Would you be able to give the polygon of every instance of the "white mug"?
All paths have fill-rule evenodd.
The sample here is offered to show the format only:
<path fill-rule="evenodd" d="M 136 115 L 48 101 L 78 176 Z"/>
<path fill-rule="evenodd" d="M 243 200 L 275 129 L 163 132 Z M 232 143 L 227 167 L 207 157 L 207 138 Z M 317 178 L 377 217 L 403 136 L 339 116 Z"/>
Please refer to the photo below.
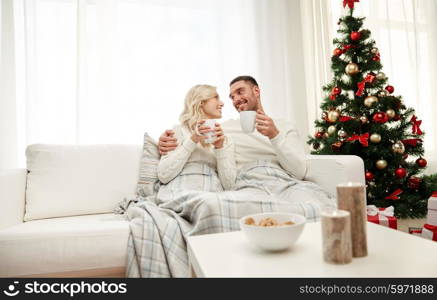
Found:
<path fill-rule="evenodd" d="M 256 111 L 241 111 L 240 114 L 240 124 L 243 132 L 248 133 L 250 133 L 254 131 L 255 127 L 256 113 L 257 115 Z"/>
<path fill-rule="evenodd" d="M 202 135 L 208 137 L 203 141 L 207 144 L 214 143 L 217 137 L 213 135 L 215 135 L 215 125 L 217 122 L 217 120 L 215 119 L 206 119 L 204 123 L 201 125 L 210 127 L 213 131 L 202 134 Z"/>

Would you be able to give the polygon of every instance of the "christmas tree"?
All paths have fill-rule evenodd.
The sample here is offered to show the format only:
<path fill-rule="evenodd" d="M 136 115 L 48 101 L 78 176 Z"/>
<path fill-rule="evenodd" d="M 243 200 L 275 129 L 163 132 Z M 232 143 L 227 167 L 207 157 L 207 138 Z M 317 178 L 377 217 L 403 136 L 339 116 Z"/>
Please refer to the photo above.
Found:
<path fill-rule="evenodd" d="M 338 37 L 333 40 L 335 48 L 331 59 L 334 76 L 331 82 L 323 87 L 326 96 L 320 107 L 323 112 L 320 120 L 315 120 L 316 130 L 315 137 L 309 137 L 308 144 L 312 145 L 312 154 L 348 154 L 361 156 L 365 164 L 365 177 L 367 184 L 367 203 L 382 207 L 394 206 L 396 216 L 417 218 L 425 216 L 427 209 L 427 200 L 433 191 L 437 189 L 437 175 L 427 176 L 419 176 L 427 164 L 422 143 L 424 136 L 419 119 L 413 108 L 406 108 L 401 96 L 396 96 L 394 87 L 389 84 L 387 76 L 382 72 L 381 57 L 369 30 L 363 28 L 364 17 L 353 17 L 354 4 L 360 0 L 342 0 L 347 12 L 339 21 Z"/>

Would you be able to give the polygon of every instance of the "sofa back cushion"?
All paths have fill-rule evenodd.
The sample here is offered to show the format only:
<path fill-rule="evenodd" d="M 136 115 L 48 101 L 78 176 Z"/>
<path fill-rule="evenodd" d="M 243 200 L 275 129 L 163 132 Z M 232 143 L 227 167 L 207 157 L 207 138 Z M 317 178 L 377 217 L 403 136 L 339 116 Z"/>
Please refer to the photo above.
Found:
<path fill-rule="evenodd" d="M 137 185 L 142 148 L 140 145 L 59 145 L 35 144 L 28 146 L 26 152 L 28 169 L 26 195 L 25 221 L 56 217 L 104 213 L 111 212 L 126 194 L 135 194 Z"/>

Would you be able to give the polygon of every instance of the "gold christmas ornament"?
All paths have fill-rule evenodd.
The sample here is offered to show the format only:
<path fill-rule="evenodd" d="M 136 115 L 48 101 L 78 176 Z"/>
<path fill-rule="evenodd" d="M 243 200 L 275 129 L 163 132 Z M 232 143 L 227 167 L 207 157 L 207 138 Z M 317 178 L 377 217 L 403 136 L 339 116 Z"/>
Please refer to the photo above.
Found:
<path fill-rule="evenodd" d="M 389 118 L 390 119 L 394 118 L 396 114 L 394 110 L 392 109 L 388 109 L 386 112 L 386 113 Z"/>
<path fill-rule="evenodd" d="M 326 120 L 328 116 L 327 112 L 322 112 L 321 116 L 322 120 Z"/>
<path fill-rule="evenodd" d="M 378 102 L 378 98 L 375 96 L 369 96 L 367 97 L 366 97 L 364 101 L 364 105 L 367 107 L 371 107 Z"/>
<path fill-rule="evenodd" d="M 326 131 L 323 135 L 324 138 L 328 138 L 329 136 L 329 135 Z"/>
<path fill-rule="evenodd" d="M 395 153 L 403 154 L 405 152 L 405 148 L 404 144 L 400 141 L 397 142 L 392 145 L 392 151 Z"/>
<path fill-rule="evenodd" d="M 329 135 L 331 135 L 335 134 L 336 130 L 336 127 L 332 125 L 328 127 L 327 131 Z"/>
<path fill-rule="evenodd" d="M 328 120 L 331 122 L 336 122 L 339 117 L 339 115 L 340 115 L 338 111 L 332 110 L 334 111 L 330 111 L 328 114 Z"/>
<path fill-rule="evenodd" d="M 345 72 L 349 75 L 354 75 L 358 73 L 359 72 L 359 68 L 357 64 L 353 63 L 348 63 L 348 64 L 345 69 Z"/>
<path fill-rule="evenodd" d="M 377 54 L 379 52 L 378 48 L 375 47 L 371 49 L 371 53 L 373 54 Z"/>
<path fill-rule="evenodd" d="M 376 167 L 380 170 L 381 170 L 387 167 L 387 165 L 388 165 L 386 160 L 380 159 L 382 160 L 378 160 L 376 163 Z"/>
<path fill-rule="evenodd" d="M 361 116 L 360 119 L 361 123 L 364 124 L 368 123 L 368 118 L 365 116 Z"/>
<path fill-rule="evenodd" d="M 381 72 L 380 72 L 378 73 L 377 73 L 376 77 L 378 80 L 382 80 L 386 79 L 386 77 L 385 73 Z"/>
<path fill-rule="evenodd" d="M 381 135 L 376 133 L 373 133 L 370 137 L 370 141 L 373 143 L 380 143 L 382 138 L 381 139 Z"/>

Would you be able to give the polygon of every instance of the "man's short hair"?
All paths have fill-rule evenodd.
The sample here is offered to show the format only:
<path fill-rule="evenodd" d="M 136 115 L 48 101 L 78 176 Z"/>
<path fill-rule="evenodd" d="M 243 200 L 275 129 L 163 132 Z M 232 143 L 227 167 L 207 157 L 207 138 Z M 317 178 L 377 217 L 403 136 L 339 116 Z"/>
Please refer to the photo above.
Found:
<path fill-rule="evenodd" d="M 236 82 L 244 80 L 243 81 L 249 82 L 254 85 L 257 86 L 258 86 L 258 84 L 256 80 L 252 76 L 246 75 L 242 75 L 244 76 L 239 76 L 235 78 L 230 82 L 230 86 Z"/>

